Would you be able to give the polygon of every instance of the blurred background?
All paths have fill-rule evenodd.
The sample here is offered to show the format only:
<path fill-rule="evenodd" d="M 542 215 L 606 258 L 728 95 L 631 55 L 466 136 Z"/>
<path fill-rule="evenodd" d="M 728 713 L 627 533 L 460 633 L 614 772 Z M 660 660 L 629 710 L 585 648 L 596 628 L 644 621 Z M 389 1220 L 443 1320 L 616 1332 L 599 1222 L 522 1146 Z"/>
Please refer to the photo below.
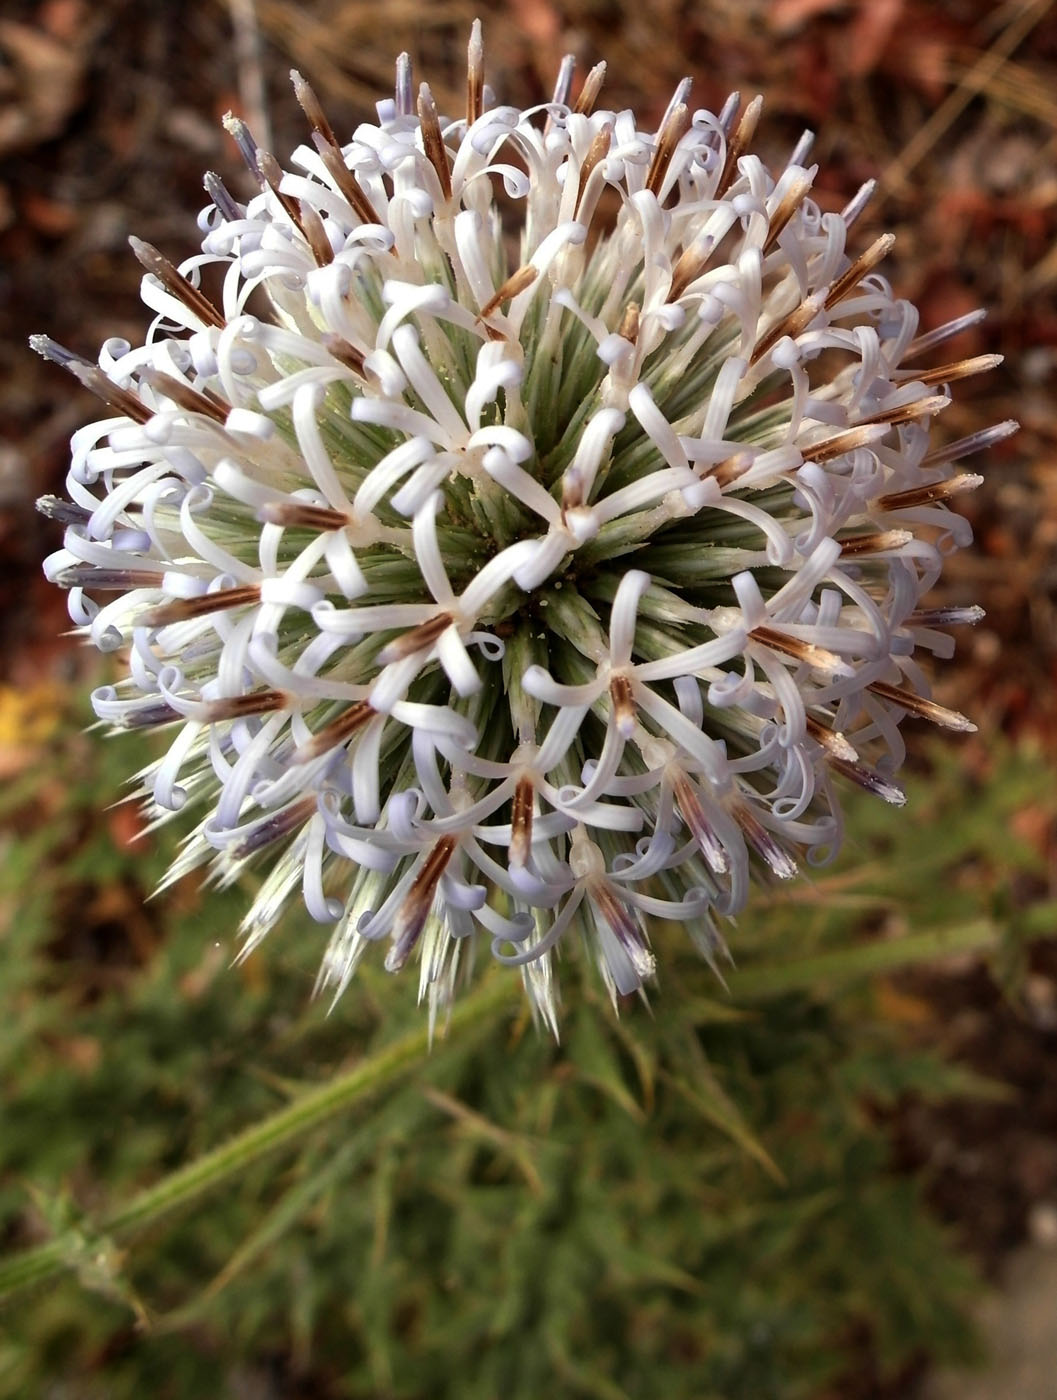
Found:
<path fill-rule="evenodd" d="M 246 194 L 246 175 L 219 122 L 233 108 L 281 159 L 304 135 L 287 74 L 294 65 L 314 84 L 340 136 L 391 89 L 394 55 L 406 48 L 446 111 L 460 108 L 469 22 L 483 18 L 488 82 L 504 101 L 526 105 L 549 97 L 561 55 L 609 63 L 603 103 L 656 125 L 679 78 L 693 76 L 693 104 L 717 110 L 732 89 L 766 98 L 755 149 L 781 163 L 805 126 L 817 130 L 818 202 L 838 210 L 871 177 L 879 189 L 855 233 L 862 248 L 884 229 L 898 236 L 885 272 L 931 328 L 983 304 L 990 317 L 952 345 L 950 358 L 1000 350 L 1002 369 L 962 385 L 939 427 L 951 439 L 1013 416 L 1023 429 L 976 463 L 987 482 L 958 506 L 973 520 L 978 545 L 950 560 L 936 603 L 982 603 L 988 614 L 936 678 L 936 698 L 975 717 L 980 733 L 936 748 L 914 733 L 909 806 L 901 813 L 853 803 L 849 858 L 814 884 L 746 915 L 730 997 L 669 938 L 655 1007 L 612 1018 L 586 983 L 568 992 L 568 1038 L 559 1050 L 502 1018 L 348 1131 L 341 1125 L 257 1169 L 197 1213 L 71 1264 L 75 1277 L 0 1314 L 0 1396 L 385 1396 L 591 1395 L 860 1400 L 923 1395 L 935 1362 L 971 1354 L 970 1306 L 1023 1241 L 1057 1242 L 1057 944 L 1053 762 L 1057 715 L 1057 5 L 1016 0 L 510 0 L 504 5 L 445 0 L 188 0 L 178 5 L 101 0 L 5 0 L 0 26 L 0 868 L 0 1239 L 11 1252 L 103 1215 L 116 1201 L 415 1022 L 410 986 L 368 975 L 331 1017 L 309 999 L 320 931 L 289 927 L 237 972 L 227 966 L 244 891 L 222 900 L 187 886 L 147 904 L 176 836 L 142 838 L 134 806 L 110 807 L 147 749 L 85 732 L 87 690 L 106 679 L 100 660 L 68 639 L 64 600 L 39 574 L 60 533 L 33 510 L 36 496 L 62 490 L 69 433 L 96 414 L 93 400 L 25 347 L 37 330 L 92 358 L 109 335 L 140 341 L 146 324 L 127 235 L 135 232 L 178 262 L 193 250 L 205 168 Z M 862 950 L 906 936 L 917 951 L 864 982 Z"/>

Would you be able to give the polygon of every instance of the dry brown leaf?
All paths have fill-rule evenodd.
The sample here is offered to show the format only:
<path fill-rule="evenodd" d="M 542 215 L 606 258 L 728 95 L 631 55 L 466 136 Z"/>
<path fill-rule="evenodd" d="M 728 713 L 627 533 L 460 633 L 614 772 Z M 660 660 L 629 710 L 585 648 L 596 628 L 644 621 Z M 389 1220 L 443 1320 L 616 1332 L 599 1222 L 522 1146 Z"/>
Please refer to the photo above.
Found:
<path fill-rule="evenodd" d="M 774 32 L 780 34 L 789 34 L 802 27 L 810 21 L 820 16 L 846 11 L 849 0 L 776 0 L 771 6 L 767 15 L 768 27 Z"/>
<path fill-rule="evenodd" d="M 860 0 L 854 20 L 849 28 L 845 71 L 852 76 L 865 76 L 875 70 L 891 40 L 895 27 L 903 17 L 904 0 Z"/>
<path fill-rule="evenodd" d="M 0 154 L 43 143 L 61 132 L 69 115 L 79 101 L 87 51 L 58 41 L 37 29 L 18 23 L 0 20 L 0 61 L 8 70 L 4 103 L 0 110 Z"/>
<path fill-rule="evenodd" d="M 550 0 L 510 0 L 510 8 L 517 27 L 535 42 L 546 46 L 557 45 L 562 31 L 562 18 Z"/>

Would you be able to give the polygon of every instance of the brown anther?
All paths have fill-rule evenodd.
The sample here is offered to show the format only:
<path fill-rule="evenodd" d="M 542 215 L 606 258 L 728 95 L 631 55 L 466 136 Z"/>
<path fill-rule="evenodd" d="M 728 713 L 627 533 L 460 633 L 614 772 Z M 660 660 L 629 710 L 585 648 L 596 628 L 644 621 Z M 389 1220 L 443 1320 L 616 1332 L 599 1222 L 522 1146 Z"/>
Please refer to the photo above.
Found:
<path fill-rule="evenodd" d="M 65 526 L 71 525 L 82 526 L 90 521 L 92 512 L 83 506 L 53 495 L 47 495 L 36 500 L 35 509 L 47 518 Z"/>
<path fill-rule="evenodd" d="M 484 76 L 483 61 L 483 48 L 480 19 L 475 19 L 472 24 L 467 54 L 467 95 L 466 104 L 467 126 L 471 125 L 481 117 L 483 110 Z"/>
<path fill-rule="evenodd" d="M 655 958 L 644 943 L 642 931 L 634 915 L 623 902 L 619 900 L 608 882 L 601 880 L 594 883 L 591 890 L 592 903 L 617 938 L 631 962 L 636 974 L 640 979 L 653 976 L 655 971 Z"/>
<path fill-rule="evenodd" d="M 854 292 L 862 281 L 888 254 L 895 242 L 895 237 L 891 234 L 884 234 L 878 238 L 830 285 L 825 297 L 825 307 L 829 310 Z"/>
<path fill-rule="evenodd" d="M 872 414 L 869 418 L 831 437 L 800 448 L 805 460 L 821 464 L 858 449 L 878 442 L 887 435 L 888 428 L 920 417 L 937 413 L 949 405 L 950 400 L 945 396 L 940 395 L 921 399 Z"/>
<path fill-rule="evenodd" d="M 527 264 L 516 271 L 500 286 L 480 309 L 477 319 L 482 320 L 495 312 L 503 302 L 512 299 L 534 283 L 538 276 L 538 268 L 532 264 Z"/>
<path fill-rule="evenodd" d="M 430 911 L 438 885 L 456 847 L 456 837 L 444 836 L 432 848 L 407 892 L 394 921 L 392 937 L 393 941 L 385 961 L 386 970 L 393 972 L 402 968 L 418 940 Z"/>
<path fill-rule="evenodd" d="M 226 222 L 236 222 L 245 216 L 245 209 L 233 197 L 217 174 L 208 170 L 203 177 L 203 185 L 211 201 Z"/>
<path fill-rule="evenodd" d="M 214 723 L 276 712 L 289 706 L 290 697 L 282 691 L 270 689 L 237 696 L 219 698 L 205 703 L 204 723 Z"/>
<path fill-rule="evenodd" d="M 611 677 L 609 688 L 616 728 L 625 739 L 630 738 L 634 732 L 637 721 L 637 712 L 631 684 L 627 677 L 621 674 L 617 674 Z"/>
<path fill-rule="evenodd" d="M 664 180 L 680 142 L 691 126 L 691 117 L 688 107 L 683 103 L 679 103 L 670 112 L 658 136 L 645 180 L 645 187 L 659 199 Z"/>
<path fill-rule="evenodd" d="M 561 508 L 563 513 L 576 508 L 584 504 L 583 479 L 581 471 L 574 467 L 569 467 L 563 475 L 562 482 L 562 495 Z"/>
<path fill-rule="evenodd" d="M 135 257 L 146 271 L 157 278 L 164 288 L 173 295 L 206 326 L 222 328 L 227 324 L 222 314 L 204 294 L 190 283 L 169 260 L 162 255 L 158 249 L 134 236 L 130 236 L 129 243 Z"/>
<path fill-rule="evenodd" d="M 317 758 L 344 743 L 365 726 L 378 713 L 365 701 L 357 701 L 312 736 L 306 743 L 296 750 L 295 761 L 304 762 Z"/>
<path fill-rule="evenodd" d="M 867 689 L 878 697 L 939 726 L 961 732 L 975 732 L 976 726 L 964 715 L 900 687 L 879 681 L 868 683 Z"/>
<path fill-rule="evenodd" d="M 948 383 L 990 371 L 1002 363 L 1004 357 L 999 354 L 984 354 L 921 372 L 906 372 L 910 378 L 927 386 Z"/>
<path fill-rule="evenodd" d="M 511 838 L 509 848 L 509 859 L 511 864 L 523 867 L 528 861 L 531 850 L 535 792 L 532 780 L 526 776 L 521 776 L 516 786 L 512 803 L 511 828 Z"/>
<path fill-rule="evenodd" d="M 78 360 L 72 360 L 65 367 L 82 384 L 116 412 L 127 417 L 137 424 L 144 424 L 153 417 L 154 411 L 145 404 L 132 392 L 117 385 L 97 366 L 82 363 Z"/>
<path fill-rule="evenodd" d="M 290 76 L 293 84 L 296 98 L 311 126 L 314 132 L 318 133 L 329 146 L 338 147 L 338 142 L 334 132 L 313 89 L 297 70 L 291 70 Z"/>
<path fill-rule="evenodd" d="M 312 127 L 314 142 L 328 172 L 343 196 L 353 209 L 363 224 L 376 224 L 380 222 L 376 210 L 344 162 L 339 142 L 313 90 L 299 73 L 292 70 L 291 74 L 297 99 Z"/>
<path fill-rule="evenodd" d="M 85 366 L 91 366 L 93 362 L 60 344 L 47 335 L 33 334 L 28 337 L 29 346 L 47 361 L 67 370 L 75 362 Z"/>
<path fill-rule="evenodd" d="M 158 700 L 145 703 L 125 712 L 113 722 L 120 727 L 126 729 L 140 729 L 160 726 L 183 721 L 186 717 L 164 701 Z"/>
<path fill-rule="evenodd" d="M 252 176 L 263 185 L 261 174 L 257 162 L 258 147 L 247 125 L 242 119 L 237 117 L 229 110 L 222 118 L 222 125 L 233 141 Z"/>
<path fill-rule="evenodd" d="M 873 413 L 858 426 L 864 426 L 886 424 L 893 426 L 928 416 L 932 416 L 942 411 L 950 405 L 950 399 L 944 395 L 934 395 Z"/>
<path fill-rule="evenodd" d="M 839 541 L 841 557 L 847 559 L 896 550 L 911 542 L 914 538 L 913 533 L 905 530 L 893 529 L 893 530 L 874 532 L 847 537 Z"/>
<path fill-rule="evenodd" d="M 321 336 L 321 342 L 329 354 L 361 379 L 366 379 L 365 355 L 340 335 L 330 333 L 326 333 Z"/>
<path fill-rule="evenodd" d="M 225 423 L 231 407 L 214 395 L 197 390 L 173 376 L 161 371 L 146 368 L 140 372 L 140 381 L 188 412 L 202 415 L 221 425 Z"/>
<path fill-rule="evenodd" d="M 453 197 L 447 151 L 442 136 L 436 104 L 428 85 L 423 83 L 420 88 L 418 100 L 418 111 L 424 151 L 437 174 L 443 198 L 447 203 Z"/>
<path fill-rule="evenodd" d="M 732 814 L 747 841 L 777 876 L 782 879 L 793 879 L 797 874 L 797 865 L 788 852 L 758 818 L 745 801 L 734 801 L 731 807 Z"/>
<path fill-rule="evenodd" d="M 381 223 L 378 213 L 370 199 L 360 185 L 353 172 L 349 170 L 338 146 L 329 144 L 318 132 L 314 138 L 314 143 L 326 169 L 337 189 L 356 214 L 362 224 L 376 225 Z"/>
<path fill-rule="evenodd" d="M 590 175 L 608 154 L 612 139 L 612 124 L 608 123 L 596 132 L 581 167 L 578 185 L 578 190 L 574 212 L 578 216 Z"/>
<path fill-rule="evenodd" d="M 940 501 L 944 501 L 959 493 L 976 489 L 985 479 L 978 474 L 962 473 L 943 481 L 899 492 L 887 494 L 878 498 L 875 503 L 878 508 L 885 511 L 897 511 L 910 509 Z"/>
<path fill-rule="evenodd" d="M 860 762 L 845 759 L 839 756 L 828 755 L 828 761 L 833 769 L 858 785 L 862 789 L 892 805 L 901 806 L 906 803 L 906 796 L 902 789 L 889 782 L 874 770 Z"/>
<path fill-rule="evenodd" d="M 280 186 L 283 175 L 282 169 L 275 157 L 269 151 L 258 148 L 256 158 L 258 170 L 267 187 L 271 190 L 288 216 L 298 229 L 303 233 L 299 201 L 281 190 Z"/>
<path fill-rule="evenodd" d="M 677 302 L 686 290 L 704 271 L 707 266 L 715 247 L 715 239 L 710 235 L 694 239 L 684 250 L 674 265 L 671 284 L 666 300 L 670 303 Z"/>
<path fill-rule="evenodd" d="M 640 307 L 638 303 L 632 302 L 625 309 L 618 330 L 619 335 L 633 345 L 637 342 L 639 332 L 640 312 Z"/>
<path fill-rule="evenodd" d="M 809 714 L 804 717 L 807 735 L 824 749 L 828 757 L 850 763 L 858 761 L 858 753 L 842 732 L 831 729 Z"/>
<path fill-rule="evenodd" d="M 750 357 L 750 367 L 755 365 L 769 353 L 780 340 L 786 337 L 795 338 L 804 332 L 823 308 L 820 298 L 813 296 L 807 298 L 760 337 L 755 346 Z"/>
<path fill-rule="evenodd" d="M 986 615 L 985 610 L 977 605 L 963 607 L 943 607 L 932 609 L 917 609 L 907 617 L 906 624 L 912 626 L 929 627 L 955 625 L 974 625 L 982 620 Z"/>
<path fill-rule="evenodd" d="M 697 843 L 710 868 L 720 875 L 729 869 L 729 858 L 726 850 L 708 819 L 695 788 L 685 773 L 680 772 L 673 778 L 673 794 L 678 812 Z"/>
<path fill-rule="evenodd" d="M 288 834 L 308 821 L 319 810 L 316 797 L 304 797 L 284 808 L 267 816 L 254 828 L 248 832 L 238 844 L 231 848 L 231 855 L 237 859 L 243 859 Z"/>
<path fill-rule="evenodd" d="M 383 664 L 404 659 L 431 647 L 438 639 L 455 621 L 451 613 L 442 612 L 404 633 L 386 646 L 381 654 L 385 659 Z"/>
<path fill-rule="evenodd" d="M 433 848 L 411 886 L 409 892 L 409 897 L 421 894 L 427 890 L 431 892 L 435 887 L 448 863 L 456 847 L 456 837 L 448 835 L 441 838 Z"/>
<path fill-rule="evenodd" d="M 137 626 L 160 627 L 195 619 L 212 613 L 255 604 L 260 600 L 260 586 L 255 584 L 239 586 L 207 593 L 184 599 L 175 599 L 147 610 L 136 618 Z"/>
<path fill-rule="evenodd" d="M 605 80 L 607 64 L 600 62 L 591 69 L 586 78 L 582 89 L 573 108 L 574 113 L 585 115 L 589 115 L 593 110 Z"/>
<path fill-rule="evenodd" d="M 753 628 L 748 637 L 774 651 L 817 669 L 827 672 L 848 673 L 850 669 L 847 663 L 834 652 L 764 625 Z"/>
<path fill-rule="evenodd" d="M 767 236 L 762 250 L 765 257 L 777 246 L 779 237 L 799 208 L 811 188 L 811 179 L 801 178 L 794 181 L 775 209 L 770 219 Z"/>
<path fill-rule="evenodd" d="M 737 175 L 737 162 L 745 152 L 754 135 L 762 109 L 763 101 L 762 96 L 757 96 L 748 104 L 727 144 L 724 163 L 712 194 L 714 200 L 722 199 Z"/>
<path fill-rule="evenodd" d="M 318 268 L 327 266 L 333 261 L 334 253 L 323 222 L 315 208 L 307 200 L 296 200 L 298 215 L 297 224 L 309 247 Z"/>
<path fill-rule="evenodd" d="M 262 522 L 281 526 L 285 528 L 302 528 L 328 532 L 345 528 L 350 522 L 350 517 L 345 513 L 326 507 L 298 501 L 279 501 L 266 503 L 258 512 L 258 517 Z"/>
<path fill-rule="evenodd" d="M 753 454 L 748 451 L 738 452 L 716 464 L 703 473 L 704 478 L 715 480 L 722 490 L 736 481 L 750 469 L 754 460 Z"/>
<path fill-rule="evenodd" d="M 874 443 L 887 434 L 887 426 L 867 423 L 844 431 L 810 445 L 804 446 L 800 449 L 805 460 L 821 464 L 828 462 L 848 453 Z"/>

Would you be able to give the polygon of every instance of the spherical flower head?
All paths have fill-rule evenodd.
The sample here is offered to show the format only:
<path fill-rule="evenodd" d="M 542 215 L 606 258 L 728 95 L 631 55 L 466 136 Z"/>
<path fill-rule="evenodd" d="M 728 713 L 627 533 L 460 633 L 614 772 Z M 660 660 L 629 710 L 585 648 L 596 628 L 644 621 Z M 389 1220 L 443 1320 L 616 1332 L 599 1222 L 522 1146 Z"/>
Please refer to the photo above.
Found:
<path fill-rule="evenodd" d="M 892 240 L 856 251 L 849 233 L 870 191 L 836 214 L 819 210 L 805 137 L 777 177 L 748 151 L 760 103 L 692 113 L 683 83 L 655 132 L 598 105 L 605 68 L 593 69 L 573 101 L 573 63 L 565 61 L 552 102 L 524 111 L 491 103 L 474 25 L 464 117 L 444 118 L 400 58 L 394 98 L 341 145 L 307 83 L 293 75 L 313 135 L 283 170 L 236 119 L 226 123 L 260 187 L 245 208 L 210 174 L 202 251 L 180 267 L 133 239 L 153 320 L 143 348 L 110 340 L 93 366 L 39 337 L 36 346 L 98 392 L 114 414 L 75 433 L 68 500 L 41 503 L 67 525 L 64 547 L 45 567 L 70 593 L 71 616 L 99 648 L 127 652 L 127 678 L 94 694 L 96 714 L 120 728 L 166 727 L 172 746 L 144 775 L 152 818 L 195 806 L 201 815 L 169 878 L 206 864 L 222 884 L 258 862 L 267 873 L 241 930 L 249 952 L 299 894 L 312 917 L 332 928 L 319 983 L 338 994 L 373 944 L 394 973 L 415 957 L 432 1015 L 448 1004 L 483 936 L 498 961 L 519 968 L 537 1015 L 556 1025 L 555 953 L 578 930 L 614 998 L 638 991 L 655 975 L 650 924 L 676 920 L 713 963 L 725 949 L 719 924 L 743 908 L 753 879 L 784 881 L 838 849 L 842 784 L 900 803 L 901 721 L 911 714 L 960 731 L 973 726 L 930 700 L 917 653 L 950 654 L 944 623 L 975 620 L 980 610 L 924 610 L 919 603 L 969 529 L 944 503 L 979 480 L 952 465 L 1013 429 L 1008 423 L 937 450 L 929 435 L 952 381 L 993 364 L 995 356 L 923 369 L 925 355 L 974 317 L 919 337 L 916 312 L 876 271 Z M 212 299 L 199 276 L 210 263 L 223 269 Z"/>

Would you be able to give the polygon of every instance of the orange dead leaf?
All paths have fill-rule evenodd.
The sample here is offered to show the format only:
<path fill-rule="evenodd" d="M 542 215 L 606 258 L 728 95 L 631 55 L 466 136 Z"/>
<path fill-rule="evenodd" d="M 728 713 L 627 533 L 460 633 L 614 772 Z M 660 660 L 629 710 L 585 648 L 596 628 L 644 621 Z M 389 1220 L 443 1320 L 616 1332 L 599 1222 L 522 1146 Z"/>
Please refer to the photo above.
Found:
<path fill-rule="evenodd" d="M 845 71 L 852 76 L 866 76 L 876 69 L 892 37 L 894 29 L 903 16 L 904 0 L 861 0 L 856 16 L 849 29 Z"/>

